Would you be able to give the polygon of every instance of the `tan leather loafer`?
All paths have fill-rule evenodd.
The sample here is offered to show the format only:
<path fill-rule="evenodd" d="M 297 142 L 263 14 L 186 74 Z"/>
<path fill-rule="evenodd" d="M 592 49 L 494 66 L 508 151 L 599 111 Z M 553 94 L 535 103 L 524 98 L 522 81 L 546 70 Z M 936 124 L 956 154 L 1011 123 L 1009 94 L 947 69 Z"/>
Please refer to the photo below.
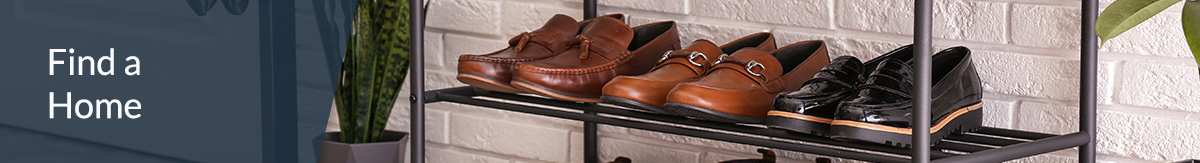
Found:
<path fill-rule="evenodd" d="M 663 114 L 672 114 L 668 111 L 661 108 L 665 105 L 666 97 L 670 90 L 680 83 L 694 81 L 706 72 L 713 62 L 720 56 L 732 53 L 743 48 L 755 48 L 765 51 L 771 51 L 776 49 L 775 40 L 771 33 L 764 32 L 746 36 L 719 47 L 708 40 L 697 40 L 685 49 L 666 53 L 655 67 L 648 73 L 637 76 L 621 76 L 614 79 L 603 87 L 601 99 L 605 102 L 631 108 Z"/>
<path fill-rule="evenodd" d="M 707 74 L 696 81 L 678 84 L 667 96 L 665 108 L 680 115 L 698 119 L 724 122 L 743 123 L 761 123 L 771 109 L 773 101 L 776 95 L 786 92 L 795 91 L 801 88 L 802 84 L 814 76 L 821 68 L 830 63 L 824 41 L 805 41 L 786 46 L 769 53 L 753 48 L 742 49 L 729 56 L 719 58 L 719 63 L 714 64 Z"/>
<path fill-rule="evenodd" d="M 554 16 L 541 28 L 530 32 L 525 32 L 509 40 L 509 47 L 491 53 L 479 55 L 461 55 L 459 59 L 457 80 L 472 86 L 494 91 L 513 93 L 521 92 L 510 85 L 512 67 L 517 63 L 543 59 L 559 54 L 569 46 L 579 32 L 588 24 L 595 19 L 590 19 L 580 22 L 567 15 L 558 14 Z M 622 19 L 624 15 L 618 14 L 601 16 L 617 19 Z"/>
<path fill-rule="evenodd" d="M 639 75 L 647 72 L 652 68 L 665 52 L 679 48 L 678 34 L 675 23 L 671 21 L 654 23 L 631 28 L 620 20 L 609 18 L 597 18 L 575 40 L 575 44 L 561 54 L 546 59 L 520 63 L 514 67 L 513 78 L 511 84 L 516 88 L 526 92 L 533 93 L 558 99 L 581 102 L 600 102 L 601 88 L 609 81 L 617 76 L 628 75 Z"/>

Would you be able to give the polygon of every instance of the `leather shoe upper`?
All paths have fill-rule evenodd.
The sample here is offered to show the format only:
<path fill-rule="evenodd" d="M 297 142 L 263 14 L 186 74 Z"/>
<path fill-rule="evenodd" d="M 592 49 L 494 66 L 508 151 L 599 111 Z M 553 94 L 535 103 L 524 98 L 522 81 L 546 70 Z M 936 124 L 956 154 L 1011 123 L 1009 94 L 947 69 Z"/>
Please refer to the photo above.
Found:
<path fill-rule="evenodd" d="M 458 69 L 459 73 L 490 80 L 486 83 L 501 84 L 506 88 L 511 78 L 512 67 L 515 63 L 544 59 L 558 54 L 567 48 L 578 33 L 595 19 L 590 19 L 579 22 L 567 15 L 557 14 L 550 19 L 540 28 L 530 32 L 524 32 L 508 41 L 509 47 L 493 52 L 479 55 L 465 54 L 459 57 Z M 621 19 L 624 15 L 618 14 L 601 16 L 604 17 Z M 477 86 L 483 88 L 496 88 L 493 86 Z M 477 84 L 469 81 L 462 81 L 469 84 Z"/>
<path fill-rule="evenodd" d="M 912 87 L 912 72 L 911 63 L 893 59 L 884 59 L 859 89 L 857 97 L 851 100 L 841 103 L 836 114 L 836 120 L 848 120 L 878 124 L 901 128 L 911 128 L 912 98 L 910 94 Z M 982 87 L 977 73 L 970 58 L 970 51 L 964 47 L 954 47 L 942 51 L 933 56 L 933 66 L 931 96 L 931 111 L 933 119 L 930 123 L 935 123 L 956 109 L 980 103 L 982 99 Z"/>
<path fill-rule="evenodd" d="M 519 63 L 514 67 L 513 80 L 514 86 L 540 91 L 530 92 L 566 100 L 590 102 L 598 102 L 602 87 L 614 77 L 624 75 L 638 75 L 648 72 L 665 52 L 679 48 L 678 34 L 675 23 L 671 21 L 654 23 L 631 28 L 620 20 L 602 17 L 597 19 L 572 41 L 572 45 L 561 54 L 541 60 Z M 518 81 L 526 86 L 518 86 Z"/>
<path fill-rule="evenodd" d="M 679 83 L 684 82 L 695 81 L 709 69 L 719 56 L 728 54 L 743 48 L 755 48 L 765 51 L 776 50 L 775 40 L 771 33 L 766 32 L 749 35 L 718 47 L 713 43 L 707 40 L 697 40 L 688 47 L 684 49 L 666 53 L 657 65 L 648 73 L 637 76 L 621 76 L 614 79 L 604 86 L 602 91 L 603 95 L 623 98 L 659 107 L 663 107 L 667 95 L 672 88 Z"/>
<path fill-rule="evenodd" d="M 863 71 L 863 63 L 855 57 L 849 56 L 843 56 L 834 59 L 831 63 L 820 70 L 813 78 L 804 83 L 800 90 L 779 95 L 775 100 L 773 110 L 832 119 L 839 103 L 844 100 L 856 96 L 854 89 L 860 84 L 860 77 Z"/>
<path fill-rule="evenodd" d="M 766 117 L 768 111 L 771 110 L 774 97 L 781 93 L 799 90 L 802 84 L 814 76 L 821 68 L 830 63 L 824 41 L 805 41 L 786 46 L 769 53 L 757 49 L 749 48 L 740 50 L 729 56 L 719 58 L 720 62 L 716 64 L 702 77 L 697 81 L 678 84 L 667 96 L 667 103 L 680 103 L 735 115 L 751 117 Z"/>
<path fill-rule="evenodd" d="M 824 118 L 833 119 L 838 106 L 843 101 L 857 96 L 857 90 L 865 79 L 885 60 L 896 60 L 902 63 L 912 60 L 912 45 L 906 45 L 879 56 L 864 63 L 855 57 L 845 56 L 834 59 L 831 64 L 825 67 L 810 80 L 804 84 L 801 90 L 779 95 L 776 99 L 773 110 Z"/>

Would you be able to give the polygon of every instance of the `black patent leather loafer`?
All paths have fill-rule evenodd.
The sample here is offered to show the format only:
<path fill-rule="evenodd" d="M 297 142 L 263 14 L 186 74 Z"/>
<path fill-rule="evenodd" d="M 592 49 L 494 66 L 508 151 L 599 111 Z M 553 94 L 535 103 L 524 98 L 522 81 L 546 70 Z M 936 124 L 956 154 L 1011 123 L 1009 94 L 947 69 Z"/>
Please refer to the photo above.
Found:
<path fill-rule="evenodd" d="M 883 60 L 859 89 L 857 97 L 840 104 L 830 127 L 830 137 L 836 139 L 862 141 L 877 143 L 900 147 L 911 147 L 912 128 L 911 127 L 912 99 L 909 95 L 912 89 L 912 69 L 909 63 L 896 60 Z M 977 73 L 970 59 L 970 51 L 964 47 L 954 47 L 942 51 L 933 56 L 933 78 L 931 100 L 932 126 L 930 130 L 932 143 L 936 143 L 949 134 L 977 130 L 982 127 L 982 87 Z"/>
<path fill-rule="evenodd" d="M 826 136 L 838 105 L 843 101 L 857 96 L 856 88 L 860 86 L 865 78 L 884 60 L 894 60 L 906 62 L 912 59 L 912 45 L 906 45 L 891 51 L 864 63 L 854 57 L 846 56 L 836 58 L 819 72 L 798 91 L 786 93 L 776 97 L 773 110 L 769 112 L 765 122 L 767 126 L 778 129 L 821 136 Z"/>
<path fill-rule="evenodd" d="M 843 56 L 834 59 L 830 64 L 824 67 L 811 79 L 803 84 L 800 90 L 779 95 L 775 98 L 773 110 L 769 111 L 765 123 L 768 127 L 801 133 L 823 136 L 827 133 L 837 107 L 840 102 L 856 95 L 853 90 L 860 82 L 860 75 L 863 71 L 863 63 L 857 58 L 850 56 Z"/>
<path fill-rule="evenodd" d="M 910 62 L 913 58 L 913 44 L 909 44 L 898 48 L 888 52 L 880 56 L 867 61 L 863 63 L 864 70 L 861 75 L 861 79 L 866 79 L 878 66 L 882 62 L 887 59 L 892 59 L 897 60 L 903 62 Z"/>

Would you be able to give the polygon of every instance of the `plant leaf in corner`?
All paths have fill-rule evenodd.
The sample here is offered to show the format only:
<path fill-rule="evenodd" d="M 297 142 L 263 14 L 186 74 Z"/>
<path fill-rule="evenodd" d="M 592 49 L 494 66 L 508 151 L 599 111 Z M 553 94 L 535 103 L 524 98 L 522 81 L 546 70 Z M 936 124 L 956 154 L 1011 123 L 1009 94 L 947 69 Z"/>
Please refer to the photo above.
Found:
<path fill-rule="evenodd" d="M 1190 50 L 1193 54 L 1195 60 L 1200 64 L 1200 1 L 1186 1 L 1183 8 L 1182 19 L 1182 23 L 1184 34 L 1189 45 Z"/>
<path fill-rule="evenodd" d="M 1098 16 L 1096 24 L 1096 33 L 1101 39 L 1102 44 L 1107 41 L 1134 27 L 1164 10 L 1172 5 L 1182 0 L 1117 0 L 1111 4 Z"/>

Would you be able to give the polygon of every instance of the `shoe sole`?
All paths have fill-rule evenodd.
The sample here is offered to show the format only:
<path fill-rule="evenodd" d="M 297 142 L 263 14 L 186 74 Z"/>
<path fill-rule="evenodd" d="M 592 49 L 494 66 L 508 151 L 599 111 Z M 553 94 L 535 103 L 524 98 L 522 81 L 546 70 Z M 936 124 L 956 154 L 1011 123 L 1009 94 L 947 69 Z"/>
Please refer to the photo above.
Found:
<path fill-rule="evenodd" d="M 514 87 L 508 84 L 508 82 L 502 82 L 492 78 L 471 73 L 465 73 L 461 72 L 456 75 L 456 79 L 464 83 L 475 87 L 493 91 L 509 93 L 522 93 L 521 91 Z"/>
<path fill-rule="evenodd" d="M 836 139 L 862 141 L 883 144 L 891 146 L 906 148 L 911 148 L 912 128 L 900 128 L 877 124 L 845 120 L 833 120 L 830 127 L 830 137 Z M 949 114 L 944 118 L 938 121 L 931 128 L 931 145 L 935 144 L 948 135 L 952 133 L 961 133 L 979 130 L 982 126 L 982 103 L 979 103 L 957 109 Z"/>
<path fill-rule="evenodd" d="M 604 102 L 624 107 L 658 114 L 673 115 L 674 113 L 668 110 L 652 105 L 625 98 L 614 96 L 603 95 L 600 99 Z"/>
<path fill-rule="evenodd" d="M 765 125 L 771 128 L 780 129 L 797 133 L 801 133 L 819 136 L 826 136 L 829 132 L 832 119 L 813 116 L 773 110 L 773 111 L 768 112 L 768 116 L 765 121 Z"/>
<path fill-rule="evenodd" d="M 516 88 L 522 91 L 535 94 L 562 100 L 580 102 L 602 102 L 599 96 L 580 95 L 562 92 L 550 89 L 530 83 L 526 81 L 519 79 L 514 79 L 511 85 Z"/>
<path fill-rule="evenodd" d="M 764 120 L 764 117 L 756 117 L 744 116 L 726 113 L 705 108 L 688 104 L 673 102 L 667 102 L 664 107 L 664 109 L 668 110 L 678 115 L 688 117 L 695 119 L 711 121 L 731 123 L 761 124 Z"/>

